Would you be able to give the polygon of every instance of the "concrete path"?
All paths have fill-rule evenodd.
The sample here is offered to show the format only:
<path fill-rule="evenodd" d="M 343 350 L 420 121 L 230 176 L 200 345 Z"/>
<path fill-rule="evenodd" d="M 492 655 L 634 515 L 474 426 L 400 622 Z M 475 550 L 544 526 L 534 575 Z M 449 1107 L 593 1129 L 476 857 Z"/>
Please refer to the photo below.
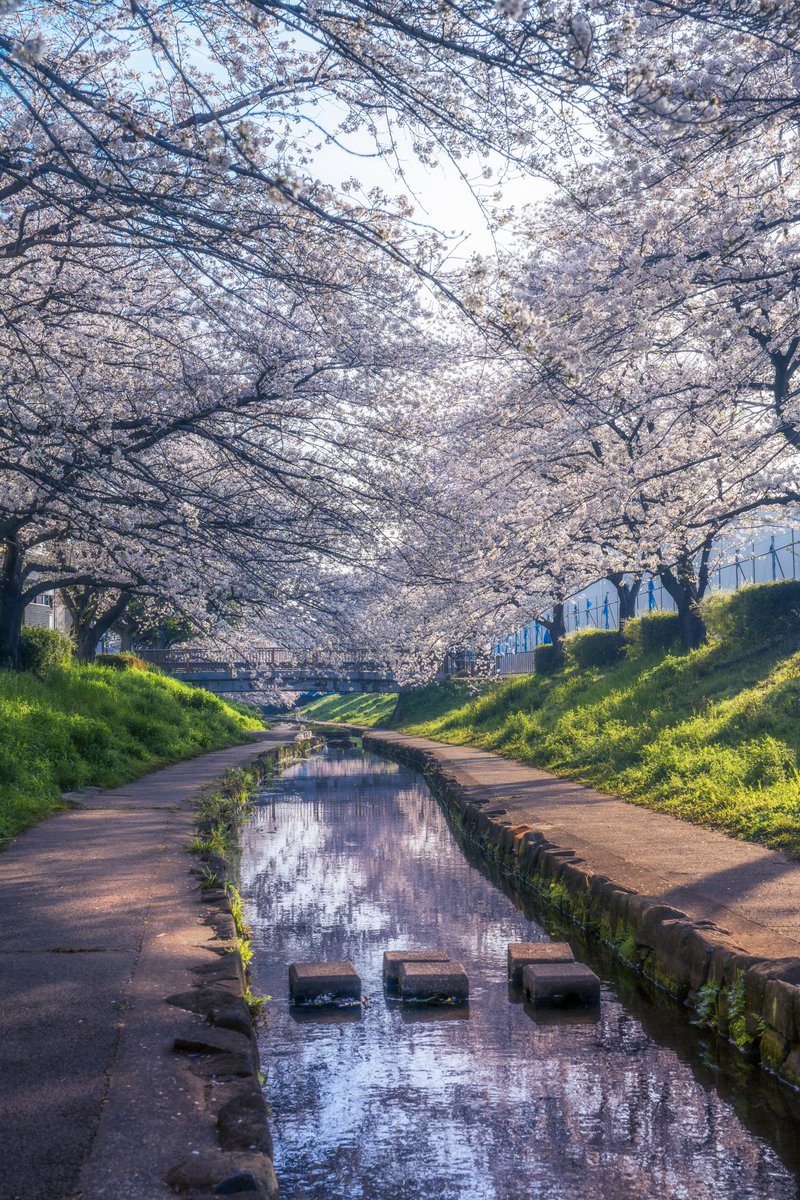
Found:
<path fill-rule="evenodd" d="M 466 799 L 492 800 L 505 810 L 504 821 L 538 830 L 560 849 L 574 851 L 590 871 L 682 911 L 697 921 L 712 920 L 748 953 L 767 958 L 800 958 L 800 863 L 789 860 L 785 855 L 619 800 L 570 781 L 475 748 L 449 745 L 390 731 L 363 731 L 367 748 L 371 737 L 402 747 L 415 748 L 433 757 L 442 770 L 465 788 Z"/>
<path fill-rule="evenodd" d="M 86 796 L 74 810 L 51 818 L 14 841 L 0 858 L 0 1200 L 161 1200 L 171 1194 L 163 1181 L 166 1169 L 197 1150 L 216 1149 L 217 1139 L 204 1102 L 204 1081 L 191 1074 L 170 1050 L 174 1037 L 200 1019 L 164 1003 L 164 997 L 191 986 L 190 967 L 213 958 L 218 937 L 198 899 L 198 882 L 185 847 L 193 835 L 193 797 L 232 767 L 245 765 L 273 746 L 294 741 L 294 729 L 279 727 L 249 742 L 170 766 L 123 787 Z"/>

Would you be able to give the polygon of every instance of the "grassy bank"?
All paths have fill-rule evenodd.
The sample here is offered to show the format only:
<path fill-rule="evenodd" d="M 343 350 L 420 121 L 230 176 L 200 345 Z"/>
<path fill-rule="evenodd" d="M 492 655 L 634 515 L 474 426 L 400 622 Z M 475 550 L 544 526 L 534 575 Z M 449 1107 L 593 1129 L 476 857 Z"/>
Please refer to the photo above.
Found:
<path fill-rule="evenodd" d="M 463 685 L 432 686 L 401 695 L 390 725 L 396 729 L 448 742 L 470 744 L 586 782 L 638 803 L 800 856 L 800 655 L 779 646 L 755 649 L 720 642 L 687 655 L 651 654 L 588 670 L 573 665 L 553 676 L 527 676 L 487 686 L 476 696 Z"/>
<path fill-rule="evenodd" d="M 262 727 L 257 717 L 233 709 L 209 693 L 189 687 L 167 677 L 140 670 L 115 670 L 108 667 L 72 665 L 50 671 L 43 679 L 29 672 L 0 671 L 0 839 L 13 835 L 61 806 L 61 792 L 88 786 L 112 787 L 133 779 L 164 764 L 245 740 L 246 731 Z"/>
<path fill-rule="evenodd" d="M 300 714 L 310 720 L 321 722 L 340 723 L 351 723 L 369 726 L 384 724 L 390 719 L 397 701 L 397 693 L 346 693 L 324 696 L 307 704 L 299 709 Z"/>

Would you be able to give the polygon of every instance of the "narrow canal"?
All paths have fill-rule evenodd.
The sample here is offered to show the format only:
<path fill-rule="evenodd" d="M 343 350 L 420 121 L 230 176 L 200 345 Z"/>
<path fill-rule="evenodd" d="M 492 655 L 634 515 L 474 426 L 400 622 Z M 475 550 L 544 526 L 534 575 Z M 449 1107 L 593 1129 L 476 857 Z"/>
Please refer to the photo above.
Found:
<path fill-rule="evenodd" d="M 800 1161 L 796 1102 L 778 1085 L 691 1029 L 675 1005 L 647 993 L 575 941 L 573 947 L 605 980 L 600 1014 L 536 1014 L 509 993 L 506 977 L 506 943 L 548 938 L 533 910 L 522 911 L 458 845 L 441 806 L 418 774 L 365 752 L 328 750 L 290 768 L 262 797 L 242 837 L 242 888 L 254 934 L 253 989 L 270 995 L 261 1048 L 282 1200 L 586 1200 L 656 1200 L 721 1198 L 771 1200 L 796 1196 Z M 465 964 L 472 984 L 468 1013 L 387 1002 L 382 989 L 382 954 L 389 948 L 439 948 Z M 289 1008 L 287 970 L 291 961 L 351 959 L 361 973 L 369 1003 L 360 1014 L 300 1013 Z"/>

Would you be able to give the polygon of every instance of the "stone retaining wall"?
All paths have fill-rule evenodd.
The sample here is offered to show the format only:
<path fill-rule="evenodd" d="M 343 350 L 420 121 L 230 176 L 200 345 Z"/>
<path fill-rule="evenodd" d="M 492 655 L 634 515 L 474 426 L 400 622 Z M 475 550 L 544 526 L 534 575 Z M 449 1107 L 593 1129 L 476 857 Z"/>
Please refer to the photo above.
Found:
<path fill-rule="evenodd" d="M 219 1149 L 196 1153 L 171 1167 L 165 1180 L 174 1192 L 200 1200 L 223 1194 L 246 1195 L 253 1200 L 276 1200 L 278 1193 L 267 1107 L 262 1091 L 256 1026 L 248 1002 L 248 981 L 228 887 L 236 882 L 224 857 L 207 853 L 201 855 L 197 901 L 203 906 L 205 919 L 215 932 L 215 958 L 198 963 L 193 972 L 197 980 L 189 990 L 165 997 L 167 1003 L 205 1019 L 206 1024 L 175 1040 L 173 1052 L 186 1056 L 187 1068 L 208 1082 L 208 1094 L 215 1120 Z M 272 769 L 284 767 L 320 747 L 319 739 L 308 739 L 298 743 L 274 746 L 253 763 L 258 779 L 264 779 Z M 214 887 L 202 885 L 213 874 Z"/>
<path fill-rule="evenodd" d="M 583 930 L 606 943 L 623 963 L 686 1005 L 690 1018 L 713 1029 L 790 1086 L 800 1089 L 800 958 L 767 959 L 748 953 L 710 920 L 691 919 L 687 914 L 592 871 L 573 850 L 559 846 L 528 825 L 515 825 L 504 818 L 504 809 L 495 803 L 468 796 L 466 787 L 440 763 L 435 750 L 401 744 L 379 733 L 364 733 L 365 748 L 409 764 L 422 772 L 449 809 L 456 826 L 481 849 L 486 858 L 502 865 L 524 886 L 554 906 Z"/>

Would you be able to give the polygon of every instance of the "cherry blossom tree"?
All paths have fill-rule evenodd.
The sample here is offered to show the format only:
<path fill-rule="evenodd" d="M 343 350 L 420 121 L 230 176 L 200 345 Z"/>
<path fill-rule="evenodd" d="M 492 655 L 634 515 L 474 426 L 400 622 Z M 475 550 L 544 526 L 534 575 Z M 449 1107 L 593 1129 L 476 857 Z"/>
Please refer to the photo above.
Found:
<path fill-rule="evenodd" d="M 321 243 L 292 238 L 285 248 L 294 265 L 288 288 L 274 281 L 257 286 L 229 271 L 225 289 L 210 290 L 207 280 L 179 276 L 169 258 L 109 246 L 75 259 L 65 254 L 14 263 L 3 336 L 4 378 L 1 391 L 5 486 L 0 516 L 4 553 L 0 599 L 3 658 L 13 663 L 22 611 L 35 593 L 56 586 L 103 586 L 163 595 L 205 579 L 204 591 L 240 602 L 301 595 L 303 574 L 322 561 L 359 562 L 372 554 L 407 451 L 406 418 L 397 403 L 398 387 L 412 400 L 440 364 L 445 341 L 433 332 L 419 308 L 415 281 L 384 270 L 383 256 L 366 247 L 343 258 L 327 233 Z M 294 282 L 305 265 L 315 281 L 314 293 L 299 303 Z"/>
<path fill-rule="evenodd" d="M 796 237 L 798 25 L 786 3 L 756 10 L 705 3 L 451 4 L 348 0 L 340 4 L 121 4 L 32 0 L 0 8 L 0 359 L 0 455 L 0 662 L 16 663 L 23 606 L 41 590 L 67 588 L 82 655 L 134 597 L 173 606 L 204 633 L 215 614 L 337 636 L 347 602 L 371 643 L 391 644 L 397 657 L 431 664 L 453 643 L 486 646 L 497 629 L 538 616 L 561 646 L 565 598 L 600 574 L 611 580 L 627 618 L 645 572 L 658 573 L 681 613 L 686 647 L 703 636 L 697 613 L 719 535 L 745 516 L 795 501 L 800 443 Z M 446 159 L 467 176 L 483 155 L 556 180 L 560 192 L 522 222 L 518 252 L 497 266 L 475 261 L 461 279 L 445 275 L 441 239 L 413 224 L 410 200 L 315 179 L 317 148 L 333 142 L 401 164 L 408 147 L 427 165 Z M 447 328 L 426 283 L 472 320 L 470 339 Z"/>
<path fill-rule="evenodd" d="M 272 245 L 289 227 L 325 225 L 375 246 L 426 274 L 428 266 L 393 222 L 389 211 L 408 216 L 408 204 L 371 191 L 359 202 L 358 187 L 341 190 L 314 179 L 313 160 L 318 146 L 335 143 L 351 147 L 355 156 L 387 156 L 401 173 L 405 147 L 430 164 L 441 154 L 457 164 L 470 155 L 498 154 L 528 168 L 544 169 L 553 155 L 546 129 L 564 124 L 559 112 L 566 89 L 580 80 L 548 23 L 511 20 L 491 4 L 469 9 L 435 3 L 304 5 L 260 1 L 242 6 L 214 2 L 200 7 L 175 0 L 160 5 L 28 0 L 4 5 L 0 18 L 0 131 L 5 151 L 0 162 L 0 256 L 10 258 L 84 239 L 120 238 L 157 251 L 166 246 L 219 272 L 231 265 L 268 278 L 283 269 Z"/>
<path fill-rule="evenodd" d="M 513 261 L 500 276 L 505 286 L 493 300 L 509 336 L 529 362 L 501 404 L 507 445 L 525 447 L 514 470 L 545 479 L 585 499 L 577 539 L 596 548 L 592 559 L 619 589 L 635 588 L 643 570 L 658 574 L 680 612 L 687 648 L 704 635 L 696 606 L 706 587 L 713 547 L 721 532 L 753 513 L 796 502 L 798 479 L 795 372 L 798 346 L 794 220 L 796 205 L 796 151 L 793 132 L 762 130 L 757 143 L 740 138 L 717 154 L 672 173 L 668 169 L 672 147 L 644 165 L 625 154 L 585 172 L 580 199 L 562 194 L 531 217 L 523 234 L 532 254 L 526 274 Z"/>
<path fill-rule="evenodd" d="M 798 494 L 796 274 L 797 138 L 790 115 L 796 102 L 797 21 L 780 5 L 766 10 L 658 3 L 624 8 L 588 4 L 583 14 L 561 6 L 552 15 L 579 45 L 572 58 L 597 102 L 594 120 L 583 128 L 592 151 L 583 164 L 561 172 L 562 192 L 525 220 L 520 250 L 498 268 L 476 261 L 464 284 L 466 303 L 496 336 L 498 357 L 513 350 L 505 383 L 473 412 L 474 443 L 466 455 L 478 464 L 491 437 L 492 480 L 474 477 L 448 515 L 469 547 L 450 560 L 433 538 L 430 573 L 415 567 L 399 607 L 428 601 L 412 636 L 437 646 L 490 637 L 515 611 L 552 622 L 559 642 L 565 596 L 603 575 L 617 588 L 622 619 L 631 615 L 643 574 L 658 575 L 680 614 L 685 649 L 697 645 L 705 633 L 698 613 L 721 534 L 734 534 L 739 523 L 796 504 Z"/>
<path fill-rule="evenodd" d="M 450 516 L 463 524 L 462 505 L 479 512 L 468 539 L 471 553 L 446 569 L 440 552 L 433 556 L 462 624 L 486 640 L 489 624 L 471 621 L 477 611 L 503 628 L 512 607 L 555 624 L 555 642 L 560 642 L 565 596 L 602 576 L 616 585 L 626 617 L 644 572 L 658 575 L 680 614 L 684 648 L 696 646 L 705 634 L 697 606 L 706 589 L 721 534 L 735 532 L 738 523 L 797 503 L 798 481 L 794 375 L 798 344 L 794 241 L 794 157 L 782 167 L 778 152 L 788 136 L 775 143 L 763 136 L 755 147 L 739 141 L 723 154 L 675 177 L 656 160 L 634 172 L 628 159 L 596 167 L 587 174 L 582 199 L 559 196 L 530 217 L 523 231 L 531 254 L 525 271 L 513 257 L 493 279 L 484 264 L 472 270 L 476 307 L 505 338 L 507 377 L 470 415 L 473 460 L 479 462 L 491 438 L 491 480 L 474 478 Z"/>

